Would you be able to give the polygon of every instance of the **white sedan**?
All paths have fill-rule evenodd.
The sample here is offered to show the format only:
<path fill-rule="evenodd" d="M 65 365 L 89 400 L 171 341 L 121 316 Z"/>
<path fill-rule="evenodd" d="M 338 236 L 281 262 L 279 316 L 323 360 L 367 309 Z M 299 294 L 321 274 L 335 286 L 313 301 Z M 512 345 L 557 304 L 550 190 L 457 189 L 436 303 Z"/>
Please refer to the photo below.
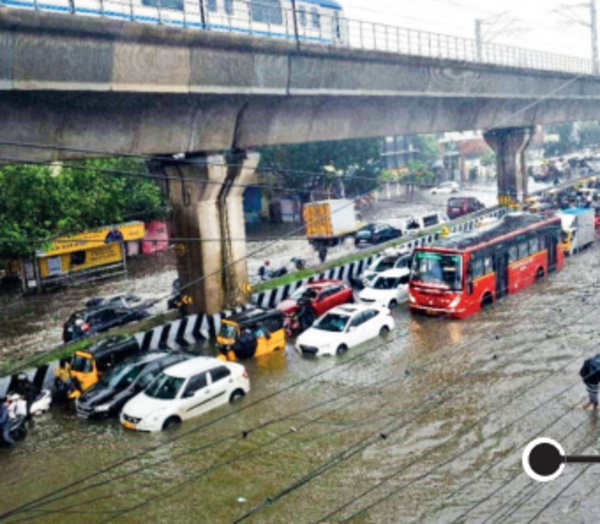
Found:
<path fill-rule="evenodd" d="M 452 181 L 448 181 L 442 183 L 435 187 L 430 190 L 430 194 L 434 195 L 439 194 L 450 194 L 457 193 L 460 189 L 460 185 L 456 182 Z"/>
<path fill-rule="evenodd" d="M 150 432 L 159 431 L 180 423 L 184 420 L 200 415 L 228 402 L 231 402 L 246 395 L 250 389 L 250 382 L 244 366 L 230 362 L 225 363 L 215 358 L 205 357 L 198 357 L 169 367 L 161 373 L 156 378 L 144 391 L 133 398 L 125 405 L 121 413 L 120 422 L 127 429 Z"/>
<path fill-rule="evenodd" d="M 353 347 L 357 346 L 370 339 L 384 335 L 394 328 L 394 322 L 389 309 L 381 307 L 358 304 L 340 306 L 331 310 L 317 320 L 313 326 L 299 336 L 296 345 L 302 354 L 317 355 L 333 355 L 342 353 Z"/>
<path fill-rule="evenodd" d="M 393 269 L 380 273 L 372 280 L 367 285 L 359 294 L 359 298 L 362 303 L 369 305 L 379 305 L 390 308 L 394 308 L 399 304 L 408 301 L 408 287 L 410 272 L 409 268 L 401 268 L 399 269 Z"/>

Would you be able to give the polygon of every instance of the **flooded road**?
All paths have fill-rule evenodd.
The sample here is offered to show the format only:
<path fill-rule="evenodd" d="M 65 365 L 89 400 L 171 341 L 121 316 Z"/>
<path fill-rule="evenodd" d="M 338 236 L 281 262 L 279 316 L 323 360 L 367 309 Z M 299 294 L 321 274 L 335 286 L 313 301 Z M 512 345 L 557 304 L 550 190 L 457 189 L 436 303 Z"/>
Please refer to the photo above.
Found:
<path fill-rule="evenodd" d="M 0 288 L 0 358 L 29 356 L 46 351 L 62 343 L 62 325 L 73 312 L 83 307 L 83 301 L 92 297 L 126 293 L 132 293 L 146 299 L 169 296 L 172 291 L 172 283 L 177 276 L 175 254 L 171 251 L 148 256 L 131 258 L 128 262 L 128 276 L 123 278 L 99 281 L 40 295 L 21 296 L 20 289 Z M 301 224 L 290 224 L 283 228 L 267 228 L 260 231 L 250 230 L 247 248 L 249 254 L 248 267 L 251 283 L 257 283 L 258 268 L 269 258 L 274 269 L 287 265 L 291 271 L 290 258 L 296 257 L 305 259 L 310 267 L 319 263 L 317 254 L 303 237 Z M 363 212 L 363 218 L 368 221 L 383 220 L 409 214 L 425 214 L 432 211 L 444 211 L 448 195 L 431 196 L 425 191 L 415 194 L 414 203 L 400 203 L 396 201 L 381 201 Z M 494 205 L 495 189 L 492 184 L 462 191 L 463 195 L 477 195 L 488 206 Z M 358 252 L 352 241 L 341 246 L 329 250 L 328 259 L 330 260 Z M 155 313 L 165 312 L 167 300 L 161 300 L 154 309 Z"/>
<path fill-rule="evenodd" d="M 59 406 L 36 421 L 26 441 L 12 449 L 0 449 L 0 514 L 28 503 L 6 522 L 204 522 L 306 523 L 351 521 L 356 523 L 469 522 L 527 522 L 549 503 L 537 522 L 596 522 L 600 507 L 599 469 L 569 464 L 558 481 L 537 485 L 521 472 L 520 454 L 525 445 L 539 434 L 558 440 L 568 453 L 597 454 L 597 416 L 580 409 L 586 394 L 578 374 L 584 357 L 597 353 L 600 251 L 592 250 L 568 260 L 565 270 L 461 322 L 411 316 L 401 307 L 395 312 L 396 328 L 386 340 L 377 340 L 337 357 L 314 359 L 300 357 L 289 345 L 284 354 L 275 354 L 247 363 L 253 390 L 243 401 L 189 421 L 176 430 L 161 434 L 138 434 L 122 430 L 115 421 L 93 423 L 81 420 Z"/>

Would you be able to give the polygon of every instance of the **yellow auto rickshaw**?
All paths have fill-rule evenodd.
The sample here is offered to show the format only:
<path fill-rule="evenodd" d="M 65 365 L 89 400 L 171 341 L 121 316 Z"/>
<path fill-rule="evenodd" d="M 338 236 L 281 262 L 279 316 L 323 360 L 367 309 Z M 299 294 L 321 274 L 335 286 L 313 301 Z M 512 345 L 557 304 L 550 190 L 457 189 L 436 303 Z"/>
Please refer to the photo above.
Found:
<path fill-rule="evenodd" d="M 75 351 L 71 361 L 70 375 L 74 385 L 74 390 L 67 396 L 71 399 L 77 398 L 82 393 L 97 383 L 102 374 L 109 372 L 114 366 L 127 358 L 140 352 L 141 350 L 139 343 L 135 338 L 118 337 L 111 337 L 95 344 L 88 348 Z"/>
<path fill-rule="evenodd" d="M 254 308 L 231 317 L 223 319 L 217 339 L 217 344 L 220 354 L 218 358 L 223 361 L 230 361 L 243 360 L 268 354 L 285 348 L 284 314 L 277 310 L 268 310 L 260 308 Z"/>

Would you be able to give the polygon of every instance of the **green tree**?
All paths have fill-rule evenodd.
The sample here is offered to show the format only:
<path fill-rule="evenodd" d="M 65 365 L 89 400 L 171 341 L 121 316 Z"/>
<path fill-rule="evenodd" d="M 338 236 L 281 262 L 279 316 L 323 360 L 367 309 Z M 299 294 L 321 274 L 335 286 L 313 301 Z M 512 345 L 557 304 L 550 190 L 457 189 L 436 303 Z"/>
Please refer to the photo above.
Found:
<path fill-rule="evenodd" d="M 164 217 L 166 212 L 164 198 L 159 187 L 152 179 L 115 174 L 100 173 L 99 169 L 121 172 L 146 172 L 143 162 L 130 159 L 103 159 L 67 164 L 61 166 L 9 165 L 0 167 L 0 258 L 26 256 L 47 244 L 48 239 L 57 236 L 76 233 L 97 227 L 132 220 L 149 220 Z M 74 168 L 74 164 L 87 169 Z"/>
<path fill-rule="evenodd" d="M 286 188 L 301 190 L 312 188 L 328 189 L 344 187 L 347 195 L 355 195 L 364 193 L 376 188 L 378 176 L 381 170 L 381 139 L 370 139 L 368 140 L 359 140 L 294 144 L 261 148 L 260 169 L 272 169 L 279 177 Z"/>

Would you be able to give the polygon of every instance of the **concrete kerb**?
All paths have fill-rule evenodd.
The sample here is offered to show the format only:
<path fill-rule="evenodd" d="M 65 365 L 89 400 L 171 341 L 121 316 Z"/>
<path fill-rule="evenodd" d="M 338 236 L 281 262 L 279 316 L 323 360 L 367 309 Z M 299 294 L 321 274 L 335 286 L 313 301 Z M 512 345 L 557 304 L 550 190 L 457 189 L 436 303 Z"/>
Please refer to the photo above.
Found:
<path fill-rule="evenodd" d="M 318 279 L 337 279 L 349 281 L 356 278 L 374 261 L 378 254 L 370 254 L 359 260 L 346 264 L 331 268 L 317 274 L 271 289 L 253 295 L 252 300 L 253 304 L 263 307 L 270 308 L 274 307 L 289 296 L 301 286 Z M 508 208 L 496 207 L 477 214 L 467 220 L 458 220 L 446 224 L 452 233 L 468 231 L 473 229 L 477 221 L 487 218 L 499 218 L 509 212 Z M 439 225 L 425 230 L 418 238 L 409 238 L 393 247 L 412 249 L 433 243 L 437 238 L 437 232 Z M 389 247 L 384 245 L 381 249 L 381 252 Z"/>

